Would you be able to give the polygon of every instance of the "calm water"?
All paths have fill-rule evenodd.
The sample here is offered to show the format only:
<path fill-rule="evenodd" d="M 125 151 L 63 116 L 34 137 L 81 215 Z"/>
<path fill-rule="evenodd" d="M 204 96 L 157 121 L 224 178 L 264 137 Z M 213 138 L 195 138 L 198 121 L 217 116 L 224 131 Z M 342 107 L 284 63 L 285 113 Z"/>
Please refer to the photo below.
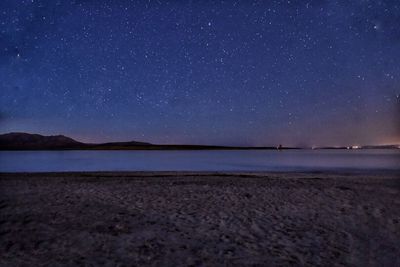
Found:
<path fill-rule="evenodd" d="M 0 172 L 39 172 L 62 171 L 299 171 L 348 170 L 400 170 L 400 150 L 298 150 L 292 151 L 250 150 L 198 151 L 6 151 L 0 152 Z"/>

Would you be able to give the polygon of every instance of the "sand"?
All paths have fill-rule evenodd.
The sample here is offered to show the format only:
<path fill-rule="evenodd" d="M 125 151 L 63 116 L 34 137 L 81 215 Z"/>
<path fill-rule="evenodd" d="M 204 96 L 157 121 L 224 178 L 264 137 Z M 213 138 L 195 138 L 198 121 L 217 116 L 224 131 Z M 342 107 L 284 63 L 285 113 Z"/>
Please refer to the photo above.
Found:
<path fill-rule="evenodd" d="M 379 174 L 273 173 L 214 174 L 210 173 L 78 173 L 54 174 L 0 174 L 0 266 L 289 266 L 400 266 L 400 180 L 397 174 Z"/>

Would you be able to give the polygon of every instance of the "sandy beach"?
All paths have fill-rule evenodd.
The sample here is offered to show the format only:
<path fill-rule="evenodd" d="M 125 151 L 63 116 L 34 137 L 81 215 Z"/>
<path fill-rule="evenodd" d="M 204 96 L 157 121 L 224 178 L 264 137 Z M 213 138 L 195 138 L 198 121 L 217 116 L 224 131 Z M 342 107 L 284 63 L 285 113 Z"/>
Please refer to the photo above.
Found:
<path fill-rule="evenodd" d="M 0 174 L 0 266 L 289 266 L 400 266 L 400 180 L 398 174 L 272 173 L 50 173 L 46 174 Z"/>

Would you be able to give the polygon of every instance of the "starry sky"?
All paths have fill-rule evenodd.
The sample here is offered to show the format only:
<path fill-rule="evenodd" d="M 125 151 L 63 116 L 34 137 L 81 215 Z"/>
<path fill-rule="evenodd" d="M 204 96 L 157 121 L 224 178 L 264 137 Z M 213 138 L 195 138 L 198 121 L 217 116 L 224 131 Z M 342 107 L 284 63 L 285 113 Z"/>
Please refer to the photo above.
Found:
<path fill-rule="evenodd" d="M 137 140 L 165 144 L 169 143 L 261 146 L 278 144 L 302 146 L 400 143 L 400 0 L 385 0 L 243 1 L 177 1 L 148 0 L 144 1 L 110 0 L 1 0 L 0 5 L 0 133 L 18 131 L 46 134 L 63 134 L 82 141 L 92 142 Z"/>

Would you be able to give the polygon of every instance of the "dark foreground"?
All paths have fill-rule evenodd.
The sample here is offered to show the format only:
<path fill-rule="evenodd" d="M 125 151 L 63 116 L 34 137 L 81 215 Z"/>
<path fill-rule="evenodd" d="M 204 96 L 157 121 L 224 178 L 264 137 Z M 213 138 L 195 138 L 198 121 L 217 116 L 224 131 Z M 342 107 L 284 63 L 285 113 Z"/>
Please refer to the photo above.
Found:
<path fill-rule="evenodd" d="M 68 173 L 64 174 L 0 174 L 0 266 L 7 266 L 173 266 L 245 266 L 252 265 L 275 266 L 279 265 L 312 266 L 400 266 L 400 180 L 397 175 L 291 174 L 268 173 L 260 174 L 150 173 Z"/>

